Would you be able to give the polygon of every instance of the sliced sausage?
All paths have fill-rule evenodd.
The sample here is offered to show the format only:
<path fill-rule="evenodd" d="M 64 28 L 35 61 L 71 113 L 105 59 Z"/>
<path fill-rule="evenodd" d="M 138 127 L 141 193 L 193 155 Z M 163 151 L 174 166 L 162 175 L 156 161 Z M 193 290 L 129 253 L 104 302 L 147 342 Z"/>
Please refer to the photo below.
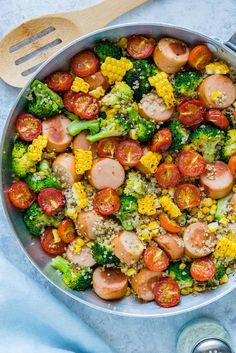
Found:
<path fill-rule="evenodd" d="M 57 176 L 58 176 L 62 183 L 62 186 L 72 186 L 74 182 L 80 180 L 81 176 L 77 174 L 76 175 L 75 163 L 75 159 L 73 154 L 71 153 L 64 153 L 57 156 L 52 165 L 52 169 Z"/>
<path fill-rule="evenodd" d="M 224 75 L 215 74 L 208 77 L 203 80 L 198 89 L 199 96 L 202 101 L 207 108 L 217 108 L 221 109 L 229 107 L 233 103 L 236 98 L 236 89 L 231 79 Z"/>
<path fill-rule="evenodd" d="M 44 120 L 42 124 L 43 134 L 48 134 L 48 142 L 47 147 L 48 151 L 63 152 L 68 148 L 73 138 L 72 136 L 68 134 L 67 129 L 67 127 L 71 122 L 68 118 L 61 114 L 59 114 L 55 116 Z"/>
<path fill-rule="evenodd" d="M 94 74 L 84 77 L 84 80 L 90 85 L 89 90 L 90 91 L 92 91 L 99 87 L 101 87 L 105 90 L 107 90 L 110 86 L 107 78 L 99 71 Z"/>
<path fill-rule="evenodd" d="M 86 211 L 79 213 L 77 219 L 77 226 L 80 233 L 83 237 L 88 238 L 94 240 L 96 239 L 96 235 L 94 227 L 96 226 L 96 222 L 101 220 L 104 219 L 100 216 L 94 211 L 92 211 L 84 212 Z"/>
<path fill-rule="evenodd" d="M 117 269 L 97 267 L 93 274 L 93 287 L 96 294 L 103 299 L 108 300 L 120 299 L 125 296 L 128 286 L 128 280 L 127 276 Z"/>
<path fill-rule="evenodd" d="M 158 42 L 154 51 L 153 56 L 155 62 L 158 67 L 163 71 L 170 74 L 175 73 L 180 70 L 180 68 L 186 64 L 188 59 L 189 53 L 189 49 L 185 43 L 179 40 L 172 38 L 163 38 Z"/>
<path fill-rule="evenodd" d="M 78 253 L 75 252 L 74 249 L 75 244 L 77 240 L 76 238 L 67 248 L 66 252 L 66 256 L 69 261 L 76 265 L 77 265 L 82 268 L 86 267 L 90 267 L 94 266 L 96 262 L 95 261 L 92 256 L 92 253 L 90 248 L 86 246 L 86 245 L 82 247 L 81 251 Z"/>
<path fill-rule="evenodd" d="M 230 171 L 227 165 L 227 164 L 224 163 L 220 161 L 215 162 L 207 165 L 205 172 L 201 174 L 200 178 L 200 182 L 202 186 L 203 186 L 208 197 L 210 197 L 214 199 L 218 199 L 223 197 L 227 195 L 231 190 L 234 182 L 233 176 Z"/>
<path fill-rule="evenodd" d="M 83 131 L 77 135 L 74 139 L 72 143 L 72 146 L 73 152 L 77 149 L 82 149 L 88 151 L 92 151 L 93 158 L 95 158 L 97 154 L 97 143 L 90 143 L 87 139 L 88 132 L 87 131 Z"/>
<path fill-rule="evenodd" d="M 144 96 L 140 102 L 138 107 L 139 111 L 140 114 L 143 118 L 153 120 L 157 122 L 162 122 L 166 121 L 170 118 L 173 113 L 173 109 L 167 109 L 164 102 L 162 98 L 158 96 L 156 92 L 150 92 Z"/>
<path fill-rule="evenodd" d="M 119 187 L 123 184 L 125 178 L 125 174 L 124 169 L 120 163 L 116 160 L 108 158 L 99 158 L 95 160 L 94 161 L 91 169 L 88 173 L 88 177 L 89 181 L 96 189 L 101 190 L 101 189 L 109 187 L 113 189 L 117 189 Z"/>
<path fill-rule="evenodd" d="M 164 250 L 170 259 L 175 260 L 181 258 L 184 254 L 184 244 L 182 239 L 177 235 L 166 233 L 167 234 L 162 234 L 157 237 L 153 238 L 158 244 L 161 249 Z"/>
<path fill-rule="evenodd" d="M 207 224 L 200 222 L 196 222 L 191 224 L 185 229 L 183 236 L 184 243 L 185 249 L 185 254 L 190 257 L 193 258 L 198 258 L 206 256 L 210 254 L 214 249 L 216 242 L 216 238 L 214 233 L 209 232 Z"/>
<path fill-rule="evenodd" d="M 144 247 L 142 243 L 134 232 L 126 231 L 122 231 L 112 240 L 111 244 L 113 249 L 114 254 L 123 262 L 129 265 L 136 263 L 140 258 L 143 252 L 144 248 Z"/>
<path fill-rule="evenodd" d="M 236 212 L 236 193 L 234 193 L 230 201 L 230 204 L 234 211 Z"/>
<path fill-rule="evenodd" d="M 138 297 L 144 301 L 150 301 L 154 300 L 154 296 L 152 290 L 152 289 L 154 285 L 162 276 L 162 274 L 157 272 L 151 271 L 146 268 L 144 268 L 134 276 L 131 281 L 131 285 Z"/>

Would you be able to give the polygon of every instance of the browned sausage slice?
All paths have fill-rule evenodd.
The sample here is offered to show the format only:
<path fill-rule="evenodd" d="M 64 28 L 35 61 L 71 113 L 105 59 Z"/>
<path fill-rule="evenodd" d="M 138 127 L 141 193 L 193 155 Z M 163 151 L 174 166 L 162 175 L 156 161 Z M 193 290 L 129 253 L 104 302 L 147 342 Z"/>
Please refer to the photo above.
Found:
<path fill-rule="evenodd" d="M 75 137 L 72 143 L 72 146 L 73 152 L 77 149 L 82 149 L 88 151 L 92 150 L 93 158 L 95 158 L 97 154 L 97 143 L 90 143 L 87 139 L 88 132 L 87 131 L 83 131 Z"/>
<path fill-rule="evenodd" d="M 138 297 L 144 301 L 150 301 L 154 300 L 154 296 L 152 290 L 152 289 L 154 285 L 162 276 L 162 274 L 157 272 L 151 271 L 146 268 L 144 268 L 134 276 L 131 281 L 131 285 L 133 289 L 136 293 Z"/>
<path fill-rule="evenodd" d="M 80 233 L 83 237 L 88 238 L 94 240 L 96 239 L 96 231 L 95 233 L 96 222 L 101 221 L 103 218 L 96 213 L 95 211 L 91 211 L 85 212 L 86 211 L 79 213 L 77 219 L 77 226 Z"/>
<path fill-rule="evenodd" d="M 74 251 L 74 247 L 76 242 L 76 238 L 67 248 L 66 252 L 66 256 L 69 261 L 76 265 L 77 265 L 82 268 L 86 267 L 90 267 L 94 266 L 96 262 L 95 261 L 92 256 L 92 253 L 90 248 L 84 245 L 79 253 L 77 253 Z"/>
<path fill-rule="evenodd" d="M 192 258 L 198 258 L 203 257 L 209 255 L 214 249 L 215 243 L 215 234 L 209 232 L 207 224 L 205 224 L 201 222 L 197 222 L 191 224 L 185 229 L 183 237 L 186 255 Z"/>
<path fill-rule="evenodd" d="M 165 233 L 167 234 L 161 234 L 153 239 L 158 243 L 158 244 L 161 249 L 165 251 L 169 258 L 173 260 L 180 259 L 184 254 L 184 245 L 183 240 L 177 235 L 171 234 Z"/>
<path fill-rule="evenodd" d="M 128 280 L 127 276 L 117 269 L 107 268 L 97 267 L 93 274 L 93 287 L 96 294 L 103 299 L 108 300 L 120 299 L 125 296 L 128 286 Z"/>
<path fill-rule="evenodd" d="M 136 263 L 140 258 L 143 252 L 144 248 L 143 244 L 142 243 L 134 232 L 126 231 L 122 231 L 112 240 L 111 244 L 115 255 L 123 262 L 129 265 Z"/>
<path fill-rule="evenodd" d="M 101 190 L 101 189 L 109 187 L 113 189 L 117 189 L 119 187 L 123 184 L 125 178 L 125 174 L 124 169 L 120 163 L 116 160 L 108 158 L 99 158 L 95 160 L 94 161 L 91 169 L 88 173 L 88 178 L 90 182 L 96 189 Z"/>
<path fill-rule="evenodd" d="M 63 152 L 68 148 L 73 138 L 72 136 L 68 134 L 67 129 L 67 127 L 71 122 L 68 118 L 61 114 L 59 114 L 55 116 L 47 119 L 43 121 L 42 126 L 43 130 L 43 134 L 48 134 L 48 142 L 47 147 L 48 151 Z"/>
<path fill-rule="evenodd" d="M 139 112 L 140 114 L 143 118 L 153 120 L 157 122 L 162 122 L 166 121 L 170 118 L 173 113 L 173 109 L 167 109 L 163 100 L 163 99 L 158 96 L 156 92 L 150 92 L 143 97 L 139 104 Z"/>
<path fill-rule="evenodd" d="M 217 161 L 215 162 L 207 165 L 207 167 L 205 171 L 200 177 L 200 182 L 202 186 L 203 186 L 208 197 L 210 197 L 214 199 L 218 199 L 223 197 L 227 195 L 231 190 L 234 182 L 233 177 L 227 165 L 221 161 Z"/>
<path fill-rule="evenodd" d="M 207 108 L 217 108 L 221 109 L 226 108 L 232 104 L 236 98 L 236 89 L 231 79 L 224 75 L 215 74 L 208 77 L 203 80 L 198 89 L 199 96 L 202 101 Z"/>
<path fill-rule="evenodd" d="M 92 91 L 99 87 L 101 87 L 105 90 L 107 90 L 110 86 L 107 78 L 99 71 L 94 74 L 84 77 L 84 80 L 90 85 L 89 90 L 90 91 Z"/>
<path fill-rule="evenodd" d="M 72 186 L 74 182 L 80 180 L 81 176 L 77 174 L 76 175 L 75 163 L 75 159 L 73 154 L 71 153 L 64 153 L 57 156 L 52 165 L 52 169 L 57 176 L 58 176 L 62 183 L 62 186 Z"/>
<path fill-rule="evenodd" d="M 179 40 L 172 38 L 163 38 L 158 42 L 154 51 L 153 56 L 155 62 L 158 67 L 163 71 L 170 74 L 175 73 L 180 70 L 181 67 L 185 65 L 188 59 L 189 53 L 189 49 L 185 43 Z"/>

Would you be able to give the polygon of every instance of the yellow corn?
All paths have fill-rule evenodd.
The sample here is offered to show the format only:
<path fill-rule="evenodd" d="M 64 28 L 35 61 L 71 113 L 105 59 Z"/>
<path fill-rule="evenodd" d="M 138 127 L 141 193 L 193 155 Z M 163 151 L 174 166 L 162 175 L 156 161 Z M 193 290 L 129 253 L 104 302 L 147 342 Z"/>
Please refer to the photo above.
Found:
<path fill-rule="evenodd" d="M 213 74 L 225 74 L 229 73 L 229 68 L 225 63 L 221 62 L 213 62 L 215 63 L 211 63 L 207 65 L 206 64 L 205 70 L 206 68 L 206 73 L 210 75 Z"/>
<path fill-rule="evenodd" d="M 153 174 L 156 172 L 158 165 L 161 160 L 162 156 L 160 155 L 162 154 L 156 153 L 149 151 L 148 153 L 141 157 L 140 162 L 145 168 L 146 171 L 147 169 L 147 173 Z"/>
<path fill-rule="evenodd" d="M 139 199 L 138 200 L 138 211 L 140 214 L 153 215 L 156 213 L 155 201 L 155 197 L 152 195 L 148 195 L 143 198 Z"/>
<path fill-rule="evenodd" d="M 109 83 L 112 84 L 117 81 L 122 81 L 123 78 L 128 70 L 130 70 L 133 66 L 132 62 L 128 59 L 124 57 L 123 56 L 120 60 L 114 59 L 116 58 L 107 57 L 105 61 L 101 66 L 101 71 L 104 76 L 108 77 Z"/>
<path fill-rule="evenodd" d="M 220 282 L 220 284 L 226 284 L 228 282 L 228 278 L 227 274 L 225 274 L 221 277 Z"/>
<path fill-rule="evenodd" d="M 81 175 L 85 173 L 84 172 L 91 169 L 92 165 L 92 152 L 81 149 L 78 149 L 74 151 L 75 157 L 75 163 L 76 173 Z"/>
<path fill-rule="evenodd" d="M 171 218 L 176 218 L 180 216 L 181 214 L 181 212 L 177 205 L 171 200 L 169 196 L 162 196 L 162 197 L 158 199 L 160 205 L 168 214 Z"/>
<path fill-rule="evenodd" d="M 105 94 L 105 90 L 100 86 L 95 89 L 89 92 L 90 95 L 97 99 L 98 99 L 104 96 Z"/>
<path fill-rule="evenodd" d="M 87 245 L 89 248 L 93 248 L 92 247 L 94 243 L 93 241 L 88 241 L 90 242 L 86 243 L 86 247 Z"/>
<path fill-rule="evenodd" d="M 90 87 L 88 83 L 83 79 L 79 77 L 75 77 L 75 78 L 71 86 L 71 90 L 74 92 L 78 93 L 79 92 L 87 93 L 89 91 L 89 87 Z"/>
<path fill-rule="evenodd" d="M 160 72 L 153 76 L 148 78 L 149 82 L 150 82 L 151 86 L 155 87 L 156 90 L 159 96 L 163 98 L 165 104 L 168 109 L 173 107 L 176 103 L 176 101 L 174 95 L 174 91 L 173 87 L 169 81 L 168 79 L 168 75 L 164 72 Z"/>
<path fill-rule="evenodd" d="M 46 134 L 42 135 L 40 135 L 31 142 L 33 143 L 29 145 L 27 152 L 27 159 L 35 162 L 39 162 L 42 158 L 42 154 L 43 150 L 47 145 L 48 139 L 48 135 Z"/>
<path fill-rule="evenodd" d="M 59 236 L 57 229 L 53 229 L 52 232 L 54 239 L 54 243 L 57 243 L 61 242 L 61 238 Z"/>
<path fill-rule="evenodd" d="M 173 159 L 173 158 L 169 153 L 165 158 L 165 163 L 172 163 Z"/>
<path fill-rule="evenodd" d="M 125 37 L 121 37 L 123 38 L 120 38 L 117 44 L 117 46 L 123 49 L 126 49 L 128 41 L 129 40 Z"/>
<path fill-rule="evenodd" d="M 218 230 L 219 226 L 217 222 L 213 222 L 213 223 L 208 224 L 208 228 L 210 232 L 214 232 Z"/>
<path fill-rule="evenodd" d="M 66 208 L 65 211 L 65 215 L 70 218 L 75 219 L 77 218 L 78 214 L 75 208 Z"/>
<path fill-rule="evenodd" d="M 222 99 L 222 95 L 223 96 L 221 91 L 213 91 L 210 95 L 210 99 L 214 102 L 220 101 Z"/>
<path fill-rule="evenodd" d="M 224 225 L 228 225 L 228 219 L 226 217 L 222 217 L 219 222 Z"/>
<path fill-rule="evenodd" d="M 232 190 L 235 194 L 236 192 L 236 185 L 234 185 Z"/>
<path fill-rule="evenodd" d="M 76 202 L 80 209 L 84 208 L 88 205 L 88 201 L 86 195 L 83 184 L 81 182 L 77 182 L 72 185 L 72 191 L 75 197 Z"/>
<path fill-rule="evenodd" d="M 187 287 L 189 288 L 182 288 L 181 290 L 181 294 L 184 295 L 188 295 L 192 293 L 193 292 L 193 288 L 191 287 Z"/>
<path fill-rule="evenodd" d="M 82 248 L 85 243 L 83 239 L 81 238 L 77 238 L 77 240 L 75 242 L 73 246 L 73 252 L 76 253 L 80 253 L 80 252 Z"/>
<path fill-rule="evenodd" d="M 185 269 L 186 268 L 186 264 L 185 263 L 181 263 L 179 266 L 180 269 Z"/>
<path fill-rule="evenodd" d="M 218 243 L 214 252 L 214 257 L 217 258 L 225 257 L 234 258 L 236 257 L 236 240 L 233 240 L 227 239 L 225 236 L 218 241 Z"/>
<path fill-rule="evenodd" d="M 132 289 L 129 287 L 128 287 L 125 294 L 126 297 L 130 296 L 132 293 Z"/>

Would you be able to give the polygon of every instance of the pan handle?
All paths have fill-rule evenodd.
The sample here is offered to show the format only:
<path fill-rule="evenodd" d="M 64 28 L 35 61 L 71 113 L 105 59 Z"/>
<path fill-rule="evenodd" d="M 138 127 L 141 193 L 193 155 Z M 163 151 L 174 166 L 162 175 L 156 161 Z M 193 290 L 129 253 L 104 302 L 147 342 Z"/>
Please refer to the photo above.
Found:
<path fill-rule="evenodd" d="M 224 44 L 232 50 L 236 52 L 236 32 L 235 32 L 228 41 L 224 43 Z"/>

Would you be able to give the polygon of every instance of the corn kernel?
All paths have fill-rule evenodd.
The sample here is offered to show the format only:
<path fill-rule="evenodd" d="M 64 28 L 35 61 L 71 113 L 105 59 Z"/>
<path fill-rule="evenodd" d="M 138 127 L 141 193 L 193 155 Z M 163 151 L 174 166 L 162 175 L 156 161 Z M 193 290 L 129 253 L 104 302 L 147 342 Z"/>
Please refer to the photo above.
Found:
<path fill-rule="evenodd" d="M 181 294 L 184 295 L 188 295 L 192 293 L 193 292 L 193 288 L 189 287 L 190 288 L 182 288 L 181 290 Z"/>
<path fill-rule="evenodd" d="M 165 104 L 168 109 L 172 108 L 176 103 L 176 100 L 174 96 L 174 90 L 168 78 L 168 75 L 164 72 L 158 72 L 156 75 L 148 78 L 150 85 L 156 88 L 156 90 L 159 96 L 163 98 Z"/>
<path fill-rule="evenodd" d="M 129 40 L 125 37 L 122 37 L 122 39 L 121 37 L 117 43 L 117 47 L 118 46 L 123 49 L 126 49 L 128 41 Z"/>
<path fill-rule="evenodd" d="M 221 91 L 213 91 L 210 95 L 210 99 L 215 102 L 223 98 L 221 97 L 223 96 Z"/>
<path fill-rule="evenodd" d="M 162 196 L 162 197 L 158 199 L 160 205 L 168 214 L 171 218 L 176 218 L 180 216 L 181 214 L 181 212 L 178 207 L 170 198 L 171 197 L 166 196 Z"/>
<path fill-rule="evenodd" d="M 159 164 L 162 157 L 161 154 L 149 151 L 148 153 L 141 157 L 140 161 L 141 165 L 143 165 L 148 174 L 153 174 L 156 172 L 158 165 Z"/>
<path fill-rule="evenodd" d="M 236 185 L 234 185 L 232 190 L 233 190 L 234 193 L 236 193 Z"/>
<path fill-rule="evenodd" d="M 125 295 L 127 297 L 131 295 L 132 293 L 132 291 L 130 287 L 128 287 L 126 292 Z"/>
<path fill-rule="evenodd" d="M 219 222 L 224 225 L 227 225 L 228 223 L 228 219 L 226 217 L 222 217 Z"/>
<path fill-rule="evenodd" d="M 142 230 L 146 228 L 147 226 L 144 224 L 140 226 L 140 230 L 141 228 Z"/>
<path fill-rule="evenodd" d="M 54 239 L 54 243 L 58 243 L 61 242 L 61 239 L 58 233 L 57 229 L 53 229 L 52 232 Z"/>
<path fill-rule="evenodd" d="M 206 219 L 208 222 L 212 222 L 214 220 L 214 216 L 212 215 L 208 215 L 206 218 Z"/>
<path fill-rule="evenodd" d="M 208 228 L 210 232 L 214 232 L 218 230 L 219 226 L 217 222 L 213 222 L 213 223 L 208 224 Z"/>
<path fill-rule="evenodd" d="M 153 215 L 156 213 L 155 200 L 154 196 L 152 195 L 148 195 L 143 198 L 139 199 L 138 200 L 138 211 L 140 214 Z"/>
<path fill-rule="evenodd" d="M 155 221 L 153 221 L 148 224 L 148 228 L 151 230 L 155 230 L 155 229 L 159 228 L 159 224 Z"/>
<path fill-rule="evenodd" d="M 203 214 L 208 214 L 210 211 L 211 210 L 207 207 L 203 207 L 202 210 Z"/>
<path fill-rule="evenodd" d="M 206 73 L 210 75 L 215 74 L 225 74 L 229 73 L 229 68 L 225 63 L 221 62 L 214 62 L 205 66 Z"/>
<path fill-rule="evenodd" d="M 129 268 L 131 269 L 128 269 L 126 273 L 128 277 L 129 275 L 129 277 L 132 276 L 138 272 L 133 268 Z"/>
<path fill-rule="evenodd" d="M 89 242 L 85 244 L 90 248 L 92 248 L 92 247 L 94 243 L 93 241 L 89 241 Z"/>
<path fill-rule="evenodd" d="M 81 250 L 85 243 L 83 239 L 82 238 L 78 238 L 74 244 L 73 248 L 73 252 L 76 253 L 80 253 Z"/>
<path fill-rule="evenodd" d="M 76 173 L 80 175 L 84 174 L 84 172 L 91 169 L 92 165 L 92 151 L 88 151 L 81 149 L 76 149 L 74 153 L 75 155 L 75 163 Z"/>
<path fill-rule="evenodd" d="M 220 284 L 226 284 L 228 282 L 228 278 L 227 274 L 225 274 L 221 277 L 220 282 Z"/>
<path fill-rule="evenodd" d="M 88 202 L 84 188 L 83 184 L 81 182 L 77 182 L 72 185 L 72 191 L 75 197 L 76 202 L 80 209 L 81 209 L 85 208 L 88 204 Z"/>
<path fill-rule="evenodd" d="M 72 91 L 77 93 L 80 92 L 87 93 L 89 91 L 89 87 L 90 87 L 88 83 L 84 81 L 85 80 L 79 77 L 75 77 L 75 78 L 72 84 L 71 89 Z"/>
<path fill-rule="evenodd" d="M 104 96 L 105 94 L 105 90 L 100 86 L 95 89 L 89 92 L 90 95 L 97 99 L 98 99 Z"/>
<path fill-rule="evenodd" d="M 179 266 L 179 267 L 181 270 L 186 268 L 186 264 L 185 263 L 181 263 Z"/>
<path fill-rule="evenodd" d="M 123 78 L 128 70 L 132 69 L 133 65 L 131 61 L 123 56 L 120 60 L 114 59 L 116 58 L 107 57 L 104 62 L 101 66 L 101 71 L 104 76 L 108 77 L 108 80 L 110 84 L 114 84 L 114 82 L 118 81 L 122 81 Z"/>
<path fill-rule="evenodd" d="M 165 163 L 172 163 L 173 159 L 171 155 L 168 154 L 165 159 Z"/>

